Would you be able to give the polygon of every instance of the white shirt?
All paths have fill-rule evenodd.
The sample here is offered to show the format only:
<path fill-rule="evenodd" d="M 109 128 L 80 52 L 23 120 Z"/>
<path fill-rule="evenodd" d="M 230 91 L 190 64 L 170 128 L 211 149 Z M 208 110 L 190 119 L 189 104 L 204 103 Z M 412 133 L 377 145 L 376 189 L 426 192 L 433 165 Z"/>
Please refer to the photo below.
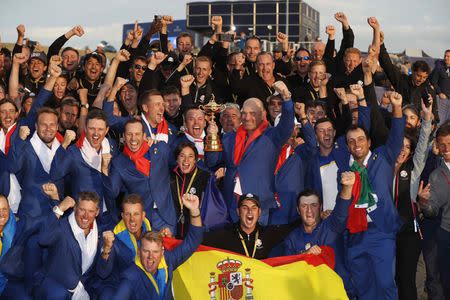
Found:
<path fill-rule="evenodd" d="M 338 168 L 336 163 L 334 160 L 329 163 L 320 167 L 320 172 L 322 184 L 323 206 L 323 210 L 333 210 L 335 205 L 338 191 L 337 180 L 337 176 Z"/>

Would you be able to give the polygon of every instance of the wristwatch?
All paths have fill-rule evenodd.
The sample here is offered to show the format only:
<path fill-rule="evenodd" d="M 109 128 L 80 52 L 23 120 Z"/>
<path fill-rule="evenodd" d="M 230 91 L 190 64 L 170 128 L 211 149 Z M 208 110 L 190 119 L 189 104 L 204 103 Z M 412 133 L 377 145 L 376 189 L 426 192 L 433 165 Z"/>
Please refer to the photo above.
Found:
<path fill-rule="evenodd" d="M 60 216 L 61 216 L 65 213 L 58 207 L 60 206 L 55 205 L 52 210 L 53 210 L 54 213 Z"/>
<path fill-rule="evenodd" d="M 83 108 L 89 109 L 89 104 L 87 103 L 85 104 L 80 104 L 80 107 Z"/>

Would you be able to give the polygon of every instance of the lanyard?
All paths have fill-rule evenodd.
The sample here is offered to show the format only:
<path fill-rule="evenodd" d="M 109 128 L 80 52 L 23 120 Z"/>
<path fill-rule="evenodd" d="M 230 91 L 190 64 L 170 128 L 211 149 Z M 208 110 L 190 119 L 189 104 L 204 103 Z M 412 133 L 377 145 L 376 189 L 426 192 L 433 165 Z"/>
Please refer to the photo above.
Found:
<path fill-rule="evenodd" d="M 179 182 L 178 176 L 176 176 L 176 180 L 177 192 L 178 199 L 180 206 L 180 217 L 179 221 L 181 221 L 182 225 L 183 228 L 184 226 L 184 217 L 183 210 L 184 206 L 183 205 L 182 196 L 184 193 L 185 180 L 183 179 L 181 190 L 180 191 Z M 195 170 L 191 178 L 187 188 L 186 191 L 189 191 L 197 174 L 198 168 L 195 168 Z M 183 229 L 182 227 L 182 231 L 183 233 Z"/>
<path fill-rule="evenodd" d="M 250 257 L 248 250 L 243 237 L 239 231 L 238 230 L 239 237 L 241 241 L 243 247 L 246 255 L 248 257 Z M 253 250 L 251 258 L 254 258 L 256 251 L 256 241 L 258 240 L 259 236 L 259 229 L 256 233 L 255 238 Z"/>

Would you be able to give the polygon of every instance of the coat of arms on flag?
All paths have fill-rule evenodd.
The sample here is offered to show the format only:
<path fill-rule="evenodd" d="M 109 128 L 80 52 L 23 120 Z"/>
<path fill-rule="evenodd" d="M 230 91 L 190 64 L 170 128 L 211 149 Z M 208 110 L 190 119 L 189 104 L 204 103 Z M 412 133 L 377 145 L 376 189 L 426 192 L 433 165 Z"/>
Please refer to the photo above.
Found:
<path fill-rule="evenodd" d="M 217 263 L 216 267 L 221 272 L 218 276 L 218 280 L 216 282 L 215 272 L 210 272 L 210 281 L 208 285 L 209 288 L 210 300 L 235 300 L 242 299 L 245 285 L 246 291 L 245 300 L 253 300 L 252 292 L 253 288 L 252 284 L 253 280 L 250 277 L 250 268 L 245 268 L 245 278 L 243 278 L 243 274 L 239 270 L 242 265 L 242 261 L 228 258 Z M 219 297 L 216 296 L 216 290 L 219 289 Z"/>

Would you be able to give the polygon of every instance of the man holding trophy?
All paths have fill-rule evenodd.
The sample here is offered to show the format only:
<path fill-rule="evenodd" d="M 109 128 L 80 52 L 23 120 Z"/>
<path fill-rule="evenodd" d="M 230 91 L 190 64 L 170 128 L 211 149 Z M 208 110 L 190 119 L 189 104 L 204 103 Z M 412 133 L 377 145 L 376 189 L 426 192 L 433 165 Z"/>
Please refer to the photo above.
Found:
<path fill-rule="evenodd" d="M 226 170 L 224 184 L 224 194 L 232 221 L 238 222 L 237 207 L 238 200 L 241 195 L 249 193 L 259 196 L 262 211 L 260 219 L 261 225 L 268 225 L 269 211 L 277 207 L 274 195 L 273 178 L 279 152 L 289 138 L 294 126 L 294 110 L 290 92 L 284 82 L 278 81 L 273 84 L 274 91 L 282 96 L 283 101 L 281 118 L 279 124 L 275 127 L 269 127 L 262 101 L 256 98 L 248 98 L 243 105 L 241 119 L 242 123 L 236 132 L 231 132 L 224 135 L 222 141 L 222 148 L 205 146 L 205 161 L 208 167 L 212 169 L 221 164 L 225 164 Z M 217 143 L 218 127 L 212 119 L 207 130 L 208 138 L 205 140 Z"/>

